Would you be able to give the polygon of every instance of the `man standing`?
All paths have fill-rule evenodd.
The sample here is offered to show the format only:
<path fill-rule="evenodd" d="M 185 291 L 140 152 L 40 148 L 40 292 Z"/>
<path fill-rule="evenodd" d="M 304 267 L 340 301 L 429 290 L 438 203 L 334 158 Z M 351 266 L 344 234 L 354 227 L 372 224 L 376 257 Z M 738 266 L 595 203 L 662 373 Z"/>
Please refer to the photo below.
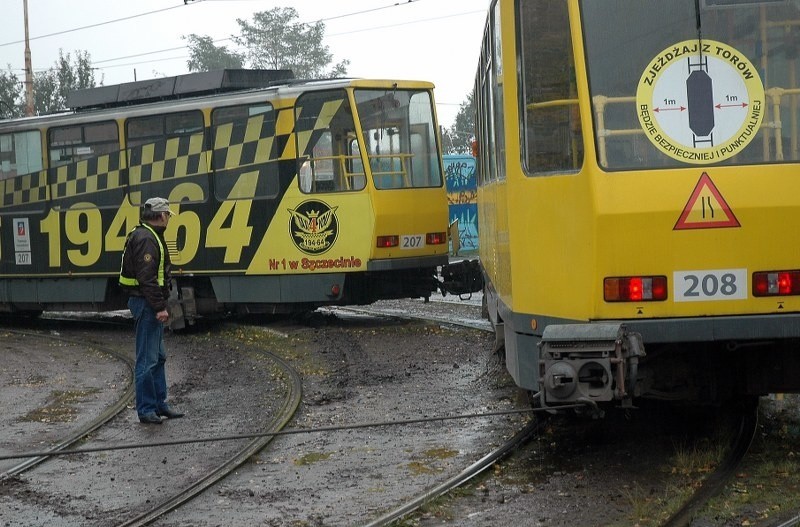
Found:
<path fill-rule="evenodd" d="M 140 423 L 162 424 L 162 417 L 177 418 L 185 415 L 170 408 L 166 403 L 167 389 L 165 368 L 166 354 L 163 339 L 163 326 L 169 319 L 167 304 L 169 298 L 170 270 L 170 259 L 163 235 L 172 214 L 167 199 L 156 197 L 147 200 L 141 212 L 140 224 L 129 233 L 124 248 L 119 283 L 130 295 L 128 305 L 135 319 L 136 350 L 135 377 L 136 409 Z"/>

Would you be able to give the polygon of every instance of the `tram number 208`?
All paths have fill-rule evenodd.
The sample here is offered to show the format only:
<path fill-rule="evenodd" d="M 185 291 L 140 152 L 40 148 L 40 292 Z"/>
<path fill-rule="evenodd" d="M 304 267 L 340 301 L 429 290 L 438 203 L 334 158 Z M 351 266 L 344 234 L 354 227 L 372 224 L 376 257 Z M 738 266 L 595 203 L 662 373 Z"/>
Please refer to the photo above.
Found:
<path fill-rule="evenodd" d="M 676 271 L 673 276 L 675 302 L 735 300 L 746 299 L 748 290 L 746 269 L 726 269 L 722 270 Z"/>

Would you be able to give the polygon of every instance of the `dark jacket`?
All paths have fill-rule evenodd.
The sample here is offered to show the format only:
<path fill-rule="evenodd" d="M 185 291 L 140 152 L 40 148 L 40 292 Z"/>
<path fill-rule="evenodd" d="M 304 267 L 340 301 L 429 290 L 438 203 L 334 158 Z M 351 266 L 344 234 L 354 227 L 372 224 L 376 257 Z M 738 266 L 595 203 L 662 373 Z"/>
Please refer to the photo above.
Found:
<path fill-rule="evenodd" d="M 164 250 L 164 278 L 163 285 L 159 285 L 158 281 L 159 267 L 162 256 L 158 240 L 146 226 L 141 224 L 134 229 L 128 235 L 123 253 L 121 275 L 121 286 L 131 295 L 144 297 L 156 312 L 166 309 L 169 297 L 170 271 L 171 264 L 169 254 L 164 238 L 165 227 L 160 227 L 148 225 L 158 237 Z M 138 286 L 130 286 L 122 283 L 125 278 L 138 280 Z"/>

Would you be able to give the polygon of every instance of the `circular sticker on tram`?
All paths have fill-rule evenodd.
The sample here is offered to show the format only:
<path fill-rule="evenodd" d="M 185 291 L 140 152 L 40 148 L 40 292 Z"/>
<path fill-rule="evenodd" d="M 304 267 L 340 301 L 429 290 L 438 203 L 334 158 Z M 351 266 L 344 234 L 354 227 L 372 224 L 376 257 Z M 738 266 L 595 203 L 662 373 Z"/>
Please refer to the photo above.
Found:
<path fill-rule="evenodd" d="M 764 108 L 764 88 L 757 69 L 747 57 L 732 47 L 716 41 L 703 39 L 684 41 L 665 49 L 649 63 L 639 82 L 636 98 L 638 119 L 649 140 L 663 153 L 682 162 L 697 164 L 715 163 L 736 155 L 754 138 L 761 124 Z"/>
<path fill-rule="evenodd" d="M 300 204 L 294 209 L 287 209 L 290 215 L 289 224 L 289 231 L 295 246 L 303 252 L 312 255 L 321 254 L 327 251 L 336 241 L 339 231 L 338 220 L 335 213 L 338 206 L 330 207 L 324 202 L 316 200 L 307 200 Z"/>

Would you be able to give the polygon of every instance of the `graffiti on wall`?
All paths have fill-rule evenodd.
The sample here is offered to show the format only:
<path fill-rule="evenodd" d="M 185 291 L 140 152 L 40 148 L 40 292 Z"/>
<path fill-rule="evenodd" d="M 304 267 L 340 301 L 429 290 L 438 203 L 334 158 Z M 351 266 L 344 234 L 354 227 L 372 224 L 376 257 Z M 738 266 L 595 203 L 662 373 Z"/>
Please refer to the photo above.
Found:
<path fill-rule="evenodd" d="M 474 157 L 467 155 L 443 155 L 445 178 L 449 208 L 449 220 L 451 224 L 457 220 L 461 251 L 475 251 L 478 247 L 477 189 L 476 161 Z"/>

